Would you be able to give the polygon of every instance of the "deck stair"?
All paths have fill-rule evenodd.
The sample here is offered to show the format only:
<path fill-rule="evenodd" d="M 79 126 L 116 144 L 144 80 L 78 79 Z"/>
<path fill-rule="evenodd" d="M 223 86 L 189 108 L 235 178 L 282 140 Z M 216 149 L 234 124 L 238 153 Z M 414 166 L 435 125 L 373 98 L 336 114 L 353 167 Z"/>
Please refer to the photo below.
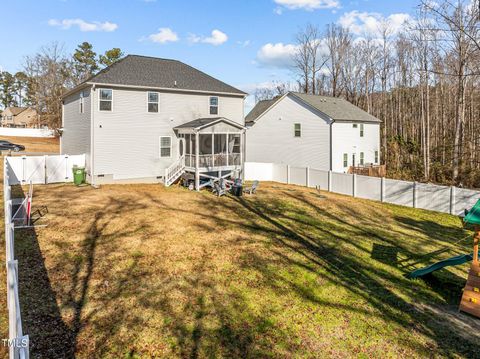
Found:
<path fill-rule="evenodd" d="M 174 162 L 171 166 L 166 169 L 165 168 L 164 184 L 167 188 L 168 187 L 174 183 L 185 171 L 185 156 L 181 156 L 179 159 Z"/>

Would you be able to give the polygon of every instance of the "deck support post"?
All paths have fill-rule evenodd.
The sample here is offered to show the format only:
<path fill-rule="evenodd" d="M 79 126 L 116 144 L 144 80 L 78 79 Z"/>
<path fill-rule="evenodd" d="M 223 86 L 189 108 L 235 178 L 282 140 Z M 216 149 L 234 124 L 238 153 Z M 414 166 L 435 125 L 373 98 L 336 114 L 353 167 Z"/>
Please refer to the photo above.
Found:
<path fill-rule="evenodd" d="M 195 189 L 196 191 L 200 191 L 200 184 L 199 165 L 199 134 L 197 131 L 195 134 Z"/>

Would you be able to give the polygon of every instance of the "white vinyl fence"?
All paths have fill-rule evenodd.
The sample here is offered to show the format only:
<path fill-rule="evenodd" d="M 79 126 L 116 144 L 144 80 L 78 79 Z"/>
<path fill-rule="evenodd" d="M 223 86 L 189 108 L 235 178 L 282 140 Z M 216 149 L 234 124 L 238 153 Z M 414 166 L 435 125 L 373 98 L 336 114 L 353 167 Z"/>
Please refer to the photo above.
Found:
<path fill-rule="evenodd" d="M 7 302 L 9 321 L 9 335 L 8 342 L 10 359 L 25 358 L 29 359 L 29 336 L 23 334 L 19 296 L 19 285 L 18 262 L 15 258 L 14 251 L 14 236 L 15 228 L 12 219 L 13 214 L 12 209 L 13 205 L 11 197 L 11 188 L 9 183 L 11 172 L 7 163 L 6 157 L 4 163 L 4 198 L 5 220 L 6 261 L 7 279 Z"/>
<path fill-rule="evenodd" d="M 47 129 L 25 128 L 18 128 L 0 127 L 0 135 L 4 136 L 17 137 L 36 137 L 51 138 L 55 137 L 55 133 L 53 130 Z"/>
<path fill-rule="evenodd" d="M 319 187 L 323 190 L 355 197 L 373 200 L 405 206 L 424 209 L 457 215 L 462 214 L 465 209 L 470 209 L 480 198 L 480 191 L 447 186 L 443 186 L 413 182 L 348 174 L 302 167 L 297 167 L 280 164 L 245 162 L 245 180 L 251 180 L 270 181 L 312 187 Z"/>
<path fill-rule="evenodd" d="M 73 174 L 72 169 L 74 165 L 81 166 L 85 166 L 85 154 L 79 155 L 28 156 L 14 157 L 6 157 L 6 165 L 9 169 L 10 176 L 9 183 L 11 185 L 32 183 L 35 184 L 43 184 L 65 182 L 69 182 L 73 181 Z"/>

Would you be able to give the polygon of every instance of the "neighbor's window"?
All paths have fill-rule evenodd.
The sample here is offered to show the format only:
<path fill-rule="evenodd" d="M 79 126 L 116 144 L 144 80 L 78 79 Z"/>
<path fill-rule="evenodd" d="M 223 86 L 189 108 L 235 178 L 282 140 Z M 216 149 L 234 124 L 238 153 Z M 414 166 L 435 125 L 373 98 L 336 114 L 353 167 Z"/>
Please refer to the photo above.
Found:
<path fill-rule="evenodd" d="M 161 137 L 160 138 L 160 157 L 163 158 L 171 157 L 171 137 L 169 136 L 163 136 Z"/>
<path fill-rule="evenodd" d="M 345 153 L 343 155 L 343 166 L 344 168 L 348 167 L 348 155 L 349 154 Z"/>
<path fill-rule="evenodd" d="M 376 151 L 375 152 L 375 163 L 378 164 L 379 162 L 379 154 L 378 150 Z"/>
<path fill-rule="evenodd" d="M 82 91 L 80 92 L 79 103 L 79 113 L 83 114 L 84 112 L 84 92 Z"/>
<path fill-rule="evenodd" d="M 153 113 L 158 113 L 159 109 L 159 93 L 157 92 L 148 92 L 147 98 L 148 104 L 148 112 Z"/>
<path fill-rule="evenodd" d="M 360 137 L 364 137 L 364 124 L 360 124 Z"/>
<path fill-rule="evenodd" d="M 296 123 L 295 125 L 294 123 L 294 137 L 301 137 L 301 125 L 300 123 Z"/>
<path fill-rule="evenodd" d="M 364 163 L 364 152 L 360 152 L 360 165 L 362 165 L 363 167 Z"/>
<path fill-rule="evenodd" d="M 210 109 L 209 111 L 210 115 L 218 115 L 218 107 L 219 101 L 218 97 L 210 97 L 209 103 L 210 105 Z"/>
<path fill-rule="evenodd" d="M 100 89 L 99 92 L 99 100 L 100 98 L 99 105 L 99 110 L 102 111 L 112 111 L 112 90 L 110 89 Z"/>

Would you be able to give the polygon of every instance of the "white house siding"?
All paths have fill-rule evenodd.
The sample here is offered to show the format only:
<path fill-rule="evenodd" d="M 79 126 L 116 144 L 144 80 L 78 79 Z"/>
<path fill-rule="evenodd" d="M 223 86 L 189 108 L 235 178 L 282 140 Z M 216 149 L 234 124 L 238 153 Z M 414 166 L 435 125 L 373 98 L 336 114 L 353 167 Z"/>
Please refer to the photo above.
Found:
<path fill-rule="evenodd" d="M 294 166 L 308 166 L 319 169 L 328 170 L 330 163 L 329 155 L 330 147 L 330 127 L 327 122 L 309 109 L 304 104 L 293 98 L 286 96 L 271 108 L 267 113 L 260 117 L 254 125 L 247 130 L 247 139 L 246 158 L 248 162 L 259 162 L 288 164 Z M 301 123 L 301 137 L 294 137 L 294 123 Z"/>
<path fill-rule="evenodd" d="M 73 155 L 86 154 L 87 174 L 90 169 L 90 157 L 91 151 L 90 147 L 91 139 L 91 90 L 88 88 L 82 90 L 84 94 L 84 110 L 81 114 L 79 108 L 80 91 L 74 93 L 64 99 L 63 112 L 62 114 L 63 118 L 63 131 L 60 142 L 61 146 L 61 153 Z"/>
<path fill-rule="evenodd" d="M 380 151 L 380 124 L 364 124 L 364 137 L 360 137 L 360 122 L 356 128 L 353 127 L 353 123 L 334 122 L 332 126 L 332 170 L 335 172 L 346 172 L 352 164 L 354 152 L 356 155 L 356 164 L 358 165 L 360 161 L 360 153 L 364 152 L 364 163 L 375 163 L 375 151 Z M 344 152 L 348 154 L 348 166 L 344 168 L 343 163 Z"/>
<path fill-rule="evenodd" d="M 147 113 L 147 90 L 113 88 L 113 108 L 112 112 L 99 111 L 98 100 L 99 87 L 97 86 L 94 97 L 94 161 L 95 175 L 103 175 L 103 181 L 133 179 L 147 179 L 154 180 L 158 177 L 163 176 L 165 168 L 169 167 L 178 157 L 178 140 L 172 128 L 198 118 L 222 116 L 243 124 L 243 97 L 235 97 L 219 96 L 219 115 L 209 115 L 209 95 L 188 93 L 159 92 L 159 113 Z M 160 158 L 160 149 L 159 140 L 160 136 L 172 136 L 172 149 L 171 158 Z M 102 178 L 96 181 L 101 182 Z"/>

